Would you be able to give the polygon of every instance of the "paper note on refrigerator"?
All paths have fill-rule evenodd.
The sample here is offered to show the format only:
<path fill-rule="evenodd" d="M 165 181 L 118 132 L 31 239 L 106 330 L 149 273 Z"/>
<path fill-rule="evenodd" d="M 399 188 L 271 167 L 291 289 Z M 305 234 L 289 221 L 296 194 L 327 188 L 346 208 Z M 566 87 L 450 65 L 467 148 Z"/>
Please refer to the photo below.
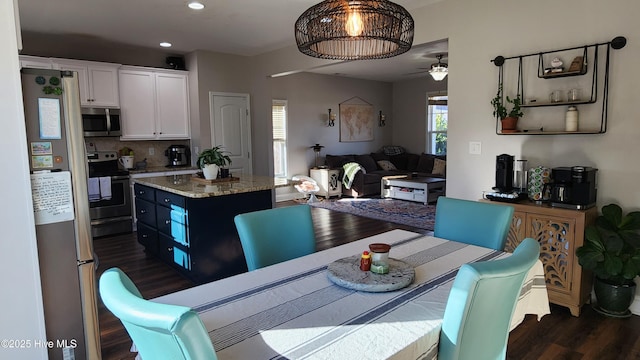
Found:
<path fill-rule="evenodd" d="M 66 171 L 57 172 L 37 173 L 31 174 L 31 183 L 35 221 L 36 225 L 41 225 L 46 224 L 73 220 L 74 216 L 73 199 L 70 172 Z"/>

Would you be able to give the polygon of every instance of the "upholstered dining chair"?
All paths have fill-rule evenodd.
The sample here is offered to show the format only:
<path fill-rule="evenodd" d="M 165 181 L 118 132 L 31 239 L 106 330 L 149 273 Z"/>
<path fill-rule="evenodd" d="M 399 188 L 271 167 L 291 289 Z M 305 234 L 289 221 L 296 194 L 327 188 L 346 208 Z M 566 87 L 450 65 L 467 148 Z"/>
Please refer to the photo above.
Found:
<path fill-rule="evenodd" d="M 514 209 L 512 206 L 495 204 L 483 202 L 464 200 L 441 196 L 437 199 L 434 230 L 434 236 L 445 239 L 500 250 L 504 249 L 505 244 L 513 216 Z"/>
<path fill-rule="evenodd" d="M 112 268 L 105 271 L 101 276 L 99 282 L 99 292 L 104 304 L 123 324 L 136 347 L 142 360 L 154 359 L 191 360 L 217 360 L 216 354 L 206 329 L 198 315 L 188 307 L 162 304 L 145 300 L 129 277 L 118 268 Z"/>
<path fill-rule="evenodd" d="M 440 338 L 438 354 L 438 360 L 495 359 L 505 359 L 510 324 L 526 275 L 539 257 L 539 244 L 533 238 L 525 238 L 508 258 L 496 260 L 466 264 L 460 268 L 455 279 L 446 305 Z"/>
<path fill-rule="evenodd" d="M 315 236 L 310 206 L 305 204 L 257 211 L 236 215 L 234 220 L 240 239 L 249 271 L 313 253 L 315 249 Z"/>

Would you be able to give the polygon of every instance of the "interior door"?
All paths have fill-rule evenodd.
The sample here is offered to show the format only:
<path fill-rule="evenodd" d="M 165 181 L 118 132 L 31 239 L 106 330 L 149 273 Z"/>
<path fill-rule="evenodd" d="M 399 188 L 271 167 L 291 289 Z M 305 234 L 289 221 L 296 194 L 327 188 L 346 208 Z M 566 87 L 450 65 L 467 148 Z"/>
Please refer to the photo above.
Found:
<path fill-rule="evenodd" d="M 212 146 L 220 145 L 228 152 L 232 162 L 230 166 L 230 171 L 232 175 L 238 174 L 252 174 L 251 143 L 251 129 L 250 125 L 249 94 L 212 93 L 210 93 L 211 115 L 211 132 Z"/>

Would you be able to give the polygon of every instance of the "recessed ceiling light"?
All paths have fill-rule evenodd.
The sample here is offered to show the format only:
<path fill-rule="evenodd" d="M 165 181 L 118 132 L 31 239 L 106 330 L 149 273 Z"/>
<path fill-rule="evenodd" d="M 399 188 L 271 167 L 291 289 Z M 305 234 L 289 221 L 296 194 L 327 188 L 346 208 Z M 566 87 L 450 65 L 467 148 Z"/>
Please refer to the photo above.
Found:
<path fill-rule="evenodd" d="M 167 48 L 172 46 L 172 44 L 168 42 L 161 42 L 159 45 L 162 47 L 167 47 Z"/>
<path fill-rule="evenodd" d="M 194 1 L 188 4 L 188 7 L 194 10 L 201 10 L 205 7 L 202 3 Z"/>

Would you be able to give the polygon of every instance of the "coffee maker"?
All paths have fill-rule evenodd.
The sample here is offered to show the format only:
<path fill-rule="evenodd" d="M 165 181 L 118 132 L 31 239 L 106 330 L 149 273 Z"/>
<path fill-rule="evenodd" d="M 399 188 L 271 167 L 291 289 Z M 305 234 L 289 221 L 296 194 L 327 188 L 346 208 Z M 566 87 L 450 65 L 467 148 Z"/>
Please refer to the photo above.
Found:
<path fill-rule="evenodd" d="M 551 206 L 580 210 L 587 209 L 596 205 L 596 196 L 597 192 L 596 183 L 596 175 L 597 169 L 591 167 L 577 166 L 571 167 L 558 167 L 552 169 L 552 173 L 553 183 L 547 184 L 550 188 L 550 202 Z"/>
<path fill-rule="evenodd" d="M 513 191 L 514 165 L 514 156 L 506 154 L 502 154 L 497 156 L 496 161 L 496 180 L 494 190 L 501 192 L 509 192 Z"/>
<path fill-rule="evenodd" d="M 184 145 L 171 145 L 165 150 L 165 154 L 168 158 L 169 163 L 166 167 L 180 167 L 189 166 L 190 160 L 190 151 L 188 147 Z"/>

